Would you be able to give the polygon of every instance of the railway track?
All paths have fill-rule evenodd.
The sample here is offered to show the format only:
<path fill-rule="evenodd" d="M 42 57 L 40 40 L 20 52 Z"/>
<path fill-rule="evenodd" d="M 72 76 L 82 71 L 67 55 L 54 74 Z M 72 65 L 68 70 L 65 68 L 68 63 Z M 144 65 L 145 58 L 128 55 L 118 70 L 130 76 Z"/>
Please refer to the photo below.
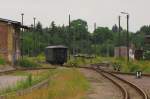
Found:
<path fill-rule="evenodd" d="M 113 73 L 114 74 L 128 75 L 132 75 L 135 76 L 137 74 L 133 72 L 131 73 L 124 72 L 118 71 L 109 70 L 109 72 Z M 103 70 L 108 71 L 107 68 L 108 70 L 108 64 L 104 63 L 99 63 L 95 64 L 92 64 L 90 65 L 95 67 L 96 66 L 101 68 L 101 67 L 105 67 L 105 69 L 103 68 Z M 142 76 L 149 77 L 150 77 L 150 74 L 146 73 L 142 73 Z"/>
<path fill-rule="evenodd" d="M 125 93 L 122 94 L 124 95 L 124 99 L 148 99 L 147 95 L 146 94 L 142 89 L 131 83 L 121 78 L 120 78 L 117 76 L 109 72 L 103 70 L 99 68 L 95 68 L 96 71 L 101 74 L 110 79 L 111 79 L 116 83 L 122 87 L 121 89 L 125 91 L 121 91 Z"/>
<path fill-rule="evenodd" d="M 91 69 L 97 72 L 103 76 L 108 79 L 117 86 L 120 90 L 123 96 L 123 99 L 148 99 L 147 95 L 146 94 L 143 90 L 139 88 L 135 85 L 121 78 L 120 78 L 114 74 L 110 72 L 106 71 L 103 70 L 98 67 L 100 66 L 96 66 L 94 67 L 77 67 L 80 68 Z M 19 69 L 11 70 L 3 72 L 0 72 L 0 75 L 4 74 L 8 74 L 19 70 L 21 71 L 34 70 L 50 69 L 57 69 L 55 68 L 35 68 L 37 69 L 33 68 L 29 68 L 31 69 Z M 67 67 L 69 66 L 65 66 L 63 67 Z M 72 68 L 71 66 L 70 68 Z"/>
<path fill-rule="evenodd" d="M 100 71 L 96 69 L 93 70 L 95 71 L 104 77 L 109 80 L 115 85 L 119 88 L 123 96 L 123 98 L 121 99 L 128 99 L 128 95 L 127 90 L 123 87 L 122 86 L 121 84 L 120 84 L 110 77 L 108 77 L 108 76 L 104 74 Z"/>

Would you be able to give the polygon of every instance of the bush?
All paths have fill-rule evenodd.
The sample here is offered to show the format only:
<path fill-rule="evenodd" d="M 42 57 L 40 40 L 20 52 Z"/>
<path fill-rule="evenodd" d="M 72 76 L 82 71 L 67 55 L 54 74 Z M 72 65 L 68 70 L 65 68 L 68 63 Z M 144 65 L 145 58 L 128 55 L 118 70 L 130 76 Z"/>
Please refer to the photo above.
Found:
<path fill-rule="evenodd" d="M 0 57 L 0 65 L 4 65 L 6 63 L 4 59 Z"/>
<path fill-rule="evenodd" d="M 75 67 L 79 65 L 79 63 L 78 62 L 74 60 L 71 60 L 67 62 L 67 65 L 70 66 L 75 66 Z"/>
<path fill-rule="evenodd" d="M 128 63 L 128 67 L 130 72 L 135 72 L 140 70 L 141 69 L 139 65 L 138 64 Z"/>
<path fill-rule="evenodd" d="M 41 63 L 44 62 L 45 62 L 46 58 L 45 60 L 45 56 L 44 53 L 39 54 L 36 58 L 37 62 Z"/>
<path fill-rule="evenodd" d="M 144 51 L 144 57 L 146 60 L 150 60 L 150 51 L 146 51 L 145 53 Z"/>
<path fill-rule="evenodd" d="M 28 68 L 32 67 L 36 67 L 40 65 L 36 63 L 35 62 L 30 60 L 26 58 L 23 59 L 20 59 L 17 64 L 18 65 L 24 67 L 28 67 Z"/>

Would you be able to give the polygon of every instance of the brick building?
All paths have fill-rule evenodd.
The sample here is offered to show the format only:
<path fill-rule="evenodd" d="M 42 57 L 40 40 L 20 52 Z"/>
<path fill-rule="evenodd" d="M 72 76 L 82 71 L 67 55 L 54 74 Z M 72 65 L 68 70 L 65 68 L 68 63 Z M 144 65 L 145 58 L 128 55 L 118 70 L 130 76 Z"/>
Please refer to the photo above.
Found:
<path fill-rule="evenodd" d="M 21 37 L 20 32 L 21 28 L 23 28 L 27 29 L 27 27 L 26 26 L 22 26 L 20 22 L 9 20 L 0 18 L 0 56 L 3 58 L 8 62 L 13 64 L 17 59 L 19 59 L 21 52 L 21 42 L 20 44 L 21 40 Z"/>

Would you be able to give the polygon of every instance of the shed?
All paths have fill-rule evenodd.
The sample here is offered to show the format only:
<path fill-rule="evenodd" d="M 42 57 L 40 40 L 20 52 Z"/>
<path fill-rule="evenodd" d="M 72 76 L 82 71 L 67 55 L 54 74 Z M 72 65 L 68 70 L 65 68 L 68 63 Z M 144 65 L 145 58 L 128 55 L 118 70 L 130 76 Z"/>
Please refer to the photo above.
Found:
<path fill-rule="evenodd" d="M 22 26 L 21 23 L 21 22 L 9 20 L 8 19 L 4 19 L 0 18 L 0 57 L 4 58 L 6 61 L 12 64 L 14 64 L 16 61 L 17 60 L 19 59 L 21 52 L 21 36 L 20 34 L 21 28 L 23 28 L 27 29 L 29 27 L 25 26 Z"/>

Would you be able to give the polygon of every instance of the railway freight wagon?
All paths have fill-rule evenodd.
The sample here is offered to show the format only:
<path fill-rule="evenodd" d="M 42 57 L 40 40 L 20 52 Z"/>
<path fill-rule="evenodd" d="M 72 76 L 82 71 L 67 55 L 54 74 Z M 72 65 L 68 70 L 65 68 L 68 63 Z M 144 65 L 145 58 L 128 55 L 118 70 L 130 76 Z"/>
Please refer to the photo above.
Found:
<path fill-rule="evenodd" d="M 64 46 L 60 45 L 56 46 L 50 46 L 46 47 L 45 52 L 46 57 L 46 61 L 51 64 L 56 64 L 63 65 L 66 61 L 67 63 L 67 52 L 68 48 Z"/>

